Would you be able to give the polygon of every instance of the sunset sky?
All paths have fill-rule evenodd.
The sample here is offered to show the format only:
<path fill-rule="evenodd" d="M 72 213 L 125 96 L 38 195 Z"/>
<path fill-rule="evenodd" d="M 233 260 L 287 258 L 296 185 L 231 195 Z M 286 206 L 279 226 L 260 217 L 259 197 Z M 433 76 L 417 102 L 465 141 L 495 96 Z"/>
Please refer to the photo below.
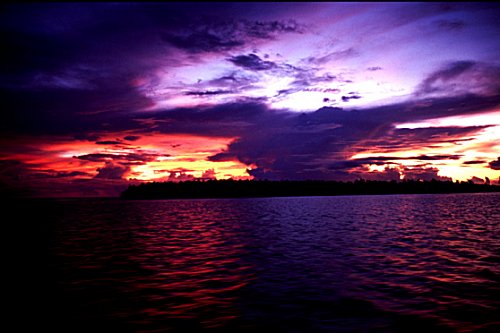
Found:
<path fill-rule="evenodd" d="M 0 193 L 34 196 L 96 196 L 117 195 L 130 183 L 201 178 L 351 180 L 360 179 L 441 179 L 484 181 L 486 176 L 495 184 L 500 176 L 500 5 L 493 3 L 363 3 L 139 3 L 21 4 L 1 5 L 0 26 L 2 31 L 0 153 Z"/>

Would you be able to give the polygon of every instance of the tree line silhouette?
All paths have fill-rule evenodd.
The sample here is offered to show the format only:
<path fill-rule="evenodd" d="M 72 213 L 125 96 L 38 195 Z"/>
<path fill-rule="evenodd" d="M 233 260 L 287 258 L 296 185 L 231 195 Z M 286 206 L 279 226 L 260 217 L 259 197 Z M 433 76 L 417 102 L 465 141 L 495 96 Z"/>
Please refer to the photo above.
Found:
<path fill-rule="evenodd" d="M 464 182 L 440 181 L 435 180 L 427 181 L 414 180 L 392 181 L 370 181 L 361 179 L 353 182 L 327 181 L 314 181 L 310 180 L 302 181 L 235 180 L 229 179 L 227 180 L 200 180 L 177 182 L 158 182 L 144 183 L 137 185 L 130 185 L 121 195 L 121 199 L 158 199 L 181 198 L 234 198 L 259 197 L 321 196 L 350 195 L 392 194 L 455 193 L 494 192 L 500 192 L 500 186 L 485 184 L 476 184 L 471 181 Z"/>

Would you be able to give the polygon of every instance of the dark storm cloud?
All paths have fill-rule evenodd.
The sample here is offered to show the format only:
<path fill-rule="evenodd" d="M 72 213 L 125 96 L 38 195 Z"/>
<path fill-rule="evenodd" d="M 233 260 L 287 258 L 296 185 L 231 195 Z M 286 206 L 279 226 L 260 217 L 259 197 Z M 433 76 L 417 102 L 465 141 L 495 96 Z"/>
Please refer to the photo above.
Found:
<path fill-rule="evenodd" d="M 181 133 L 208 136 L 218 136 L 223 137 L 240 135 L 246 128 L 251 127 L 258 123 L 269 121 L 278 117 L 274 111 L 267 108 L 264 104 L 256 102 L 240 102 L 211 106 L 202 106 L 194 108 L 181 108 L 165 111 L 160 111 L 149 114 L 147 119 L 136 118 L 136 123 L 150 123 L 149 128 L 142 128 L 143 132 L 149 132 L 156 131 L 164 133 Z"/>
<path fill-rule="evenodd" d="M 408 157 L 405 159 L 413 159 L 426 161 L 431 160 L 456 160 L 462 157 L 462 155 L 458 155 L 457 154 L 453 155 L 421 155 L 414 157 Z"/>
<path fill-rule="evenodd" d="M 117 141 L 108 140 L 104 141 L 99 141 L 95 142 L 96 144 L 103 145 L 111 145 L 122 144 L 122 142 L 121 141 Z"/>
<path fill-rule="evenodd" d="M 464 161 L 463 164 L 465 165 L 469 165 L 482 164 L 486 163 L 486 161 L 478 160 L 473 160 L 471 161 Z"/>
<path fill-rule="evenodd" d="M 306 32 L 307 27 L 293 20 L 282 20 L 260 21 L 241 18 L 243 8 L 265 7 L 272 12 L 274 5 L 250 4 L 231 6 L 223 4 L 196 4 L 197 10 L 194 14 L 192 4 L 80 4 L 30 4 L 8 5 L 0 14 L 0 27 L 2 31 L 2 61 L 0 71 L 0 97 L 6 110 L 16 110 L 5 113 L 0 125 L 0 131 L 10 134 L 63 135 L 70 133 L 74 137 L 84 137 L 93 131 L 102 133 L 109 130 L 133 128 L 136 123 L 132 121 L 132 113 L 152 106 L 153 102 L 132 83 L 140 76 L 153 76 L 158 67 L 175 66 L 185 60 L 179 58 L 178 51 L 167 46 L 161 36 L 168 39 L 179 47 L 195 53 L 207 50 L 223 49 L 251 41 L 277 38 L 282 34 Z M 232 74 L 220 79 L 221 88 L 192 91 L 186 94 L 200 97 L 245 90 L 259 79 L 248 74 Z M 157 56 L 160 49 L 163 56 Z"/>
<path fill-rule="evenodd" d="M 189 169 L 183 168 L 178 168 L 174 169 L 166 169 L 154 170 L 154 174 L 161 174 L 168 173 L 169 175 L 164 180 L 177 182 L 180 181 L 185 181 L 199 179 L 214 179 L 215 177 L 213 169 L 206 170 L 200 178 L 195 177 L 187 172 L 194 171 Z"/>
<path fill-rule="evenodd" d="M 213 3 L 197 3 L 194 9 L 193 3 L 150 3 L 146 4 L 134 3 L 122 4 L 108 3 L 92 4 L 78 3 L 56 4 L 15 4 L 5 5 L 0 15 L 0 25 L 2 29 L 3 55 L 2 69 L 13 73 L 37 71 L 43 73 L 61 69 L 84 58 L 88 60 L 99 58 L 107 60 L 105 65 L 126 65 L 123 56 L 137 65 L 139 61 L 133 61 L 138 54 L 149 55 L 151 50 L 166 49 L 162 38 L 178 47 L 195 52 L 220 50 L 243 44 L 250 40 L 269 39 L 275 38 L 281 34 L 306 32 L 306 26 L 292 19 L 261 21 L 242 18 L 247 15 L 244 8 L 251 9 L 258 7 L 273 11 L 274 5 L 240 4 L 236 6 Z M 122 51 L 125 46 L 130 56 L 124 55 Z M 119 54 L 121 58 L 113 58 Z M 87 70 L 85 65 L 81 70 Z"/>
<path fill-rule="evenodd" d="M 216 34 L 205 31 L 189 33 L 185 36 L 168 33 L 163 33 L 162 36 L 163 40 L 177 47 L 194 53 L 203 52 L 217 52 L 231 49 L 239 46 L 243 46 L 245 43 L 243 39 L 233 39 L 237 36 L 227 36 L 223 34 Z"/>
<path fill-rule="evenodd" d="M 83 176 L 87 177 L 91 175 L 90 174 L 85 172 L 77 171 L 54 171 L 54 177 L 60 178 L 61 177 L 68 177 Z"/>
<path fill-rule="evenodd" d="M 100 168 L 97 169 L 98 174 L 94 177 L 97 179 L 122 179 L 125 174 L 130 171 L 130 167 L 119 164 L 116 164 L 111 162 L 107 162 L 104 167 Z"/>
<path fill-rule="evenodd" d="M 223 35 L 217 35 L 206 32 L 191 33 L 191 34 L 184 36 L 180 36 L 165 32 L 162 35 L 163 40 L 179 48 L 187 50 L 194 53 L 201 52 L 217 52 L 231 49 L 245 44 L 244 40 L 235 40 Z"/>
<path fill-rule="evenodd" d="M 441 160 L 455 160 L 459 159 L 462 155 L 420 155 L 418 156 L 405 157 L 389 156 L 377 156 L 362 158 L 346 160 L 337 161 L 329 164 L 328 168 L 331 170 L 355 170 L 360 167 L 370 165 L 397 165 L 397 163 L 391 161 L 400 160 L 430 161 Z"/>
<path fill-rule="evenodd" d="M 0 126 L 1 130 L 7 133 L 54 134 L 71 134 L 76 137 L 84 137 L 91 134 L 94 127 L 98 131 L 109 120 L 109 113 L 136 111 L 151 105 L 151 101 L 129 84 L 135 73 L 148 72 L 153 66 L 140 61 L 138 55 L 150 52 L 149 39 L 147 35 L 141 39 L 144 43 L 129 44 L 132 35 L 137 33 L 123 22 L 123 18 L 131 14 L 128 6 L 117 8 L 108 4 L 91 6 L 83 4 L 41 5 L 10 5 L 6 11 L 1 13 L 0 26 L 5 35 L 4 46 L 5 60 L 1 62 L 0 77 L 0 95 L 7 112 Z M 127 43 L 128 53 L 123 53 L 121 43 Z"/>
<path fill-rule="evenodd" d="M 278 90 L 275 97 L 282 97 L 299 92 L 320 92 L 337 94 L 342 90 L 335 88 L 324 88 L 325 84 L 329 84 L 333 82 L 344 83 L 349 81 L 344 79 L 342 73 L 336 74 L 336 75 L 329 72 L 318 74 L 318 68 L 305 66 L 299 67 L 290 65 L 285 63 L 286 64 L 280 64 L 274 68 L 272 74 L 282 77 L 288 77 L 293 78 L 293 80 L 286 89 Z M 326 99 L 330 100 L 332 99 L 328 98 Z"/>
<path fill-rule="evenodd" d="M 382 162 L 397 160 L 415 160 L 424 161 L 447 160 L 457 160 L 463 156 L 454 154 L 452 155 L 421 155 L 408 157 L 386 156 L 377 156 L 351 160 L 349 161 L 356 162 L 362 164 L 376 164 Z"/>
<path fill-rule="evenodd" d="M 80 133 L 73 135 L 74 139 L 79 140 L 83 140 L 93 142 L 98 141 L 100 138 L 100 136 L 93 133 Z"/>
<path fill-rule="evenodd" d="M 135 141 L 141 138 L 140 136 L 134 135 L 130 135 L 123 137 L 124 140 L 131 141 Z"/>
<path fill-rule="evenodd" d="M 305 60 L 312 64 L 319 65 L 323 65 L 331 61 L 348 58 L 357 57 L 360 53 L 355 49 L 351 47 L 351 48 L 346 49 L 329 53 L 323 56 L 317 57 L 309 57 Z"/>
<path fill-rule="evenodd" d="M 321 89 L 319 88 L 311 88 L 311 86 L 338 80 L 337 76 L 330 73 L 317 74 L 318 69 L 309 67 L 298 67 L 282 61 L 272 61 L 264 60 L 254 53 L 232 56 L 227 60 L 236 66 L 244 69 L 244 72 L 253 74 L 253 76 L 245 76 L 242 84 L 235 80 L 233 76 L 225 77 L 226 82 L 220 82 L 226 85 L 230 84 L 234 91 L 239 92 L 243 90 L 250 90 L 253 88 L 261 88 L 263 83 L 259 80 L 263 73 L 277 77 L 292 78 L 293 80 L 286 89 L 280 89 L 274 97 L 281 97 L 301 91 L 307 91 L 311 89 Z M 325 88 L 320 90 L 326 90 Z"/>
<path fill-rule="evenodd" d="M 357 95 L 352 95 L 348 96 L 342 96 L 341 99 L 343 102 L 348 102 L 352 99 L 358 99 L 362 98 L 361 96 Z"/>
<path fill-rule="evenodd" d="M 92 175 L 86 172 L 76 171 L 67 171 L 47 170 L 43 170 L 43 172 L 37 173 L 32 173 L 31 175 L 35 177 L 44 178 L 63 178 L 86 177 L 91 177 Z"/>
<path fill-rule="evenodd" d="M 438 175 L 439 169 L 432 167 L 424 167 L 420 166 L 414 167 L 397 166 L 397 165 L 387 167 L 382 171 L 371 171 L 364 165 L 358 167 L 355 163 L 346 163 L 349 169 L 350 168 L 348 173 L 344 174 L 347 180 L 360 179 L 385 181 L 400 180 L 401 178 L 415 180 L 424 180 L 429 181 L 433 179 L 444 181 L 449 181 L 451 178 Z M 395 164 L 390 162 L 386 164 Z M 344 171 L 335 171 L 339 173 Z M 352 161 L 344 161 L 348 162 Z"/>
<path fill-rule="evenodd" d="M 225 51 L 240 47 L 255 39 L 271 39 L 276 37 L 276 35 L 286 33 L 302 33 L 306 30 L 305 26 L 293 20 L 283 21 L 260 21 L 238 20 L 200 20 L 191 24 L 186 28 L 182 28 L 174 32 L 166 32 L 162 33 L 162 39 L 174 46 L 192 53 Z"/>
<path fill-rule="evenodd" d="M 322 84 L 334 82 L 345 82 L 341 75 L 335 75 L 331 73 L 326 73 L 317 75 L 317 70 L 314 68 L 309 68 L 301 67 L 303 68 L 293 67 L 294 71 L 291 75 L 295 79 L 290 83 L 289 88 L 278 91 L 278 95 L 286 95 L 294 93 L 301 91 L 318 92 L 333 93 L 339 93 L 341 90 L 334 88 L 322 88 L 316 86 Z"/>
<path fill-rule="evenodd" d="M 274 110 L 259 102 L 238 102 L 220 105 L 153 111 L 147 113 L 123 112 L 86 115 L 71 124 L 60 124 L 48 129 L 53 133 L 71 133 L 75 131 L 105 137 L 120 131 L 132 131 L 138 136 L 156 133 L 175 134 L 191 134 L 199 136 L 236 137 L 226 150 L 211 157 L 211 161 L 238 160 L 249 165 L 253 164 L 257 166 L 251 173 L 257 177 L 269 177 L 277 179 L 352 179 L 355 169 L 332 168 L 332 161 L 349 161 L 353 154 L 367 151 L 390 152 L 398 149 L 412 147 L 419 148 L 423 146 L 448 142 L 457 142 L 485 128 L 481 126 L 406 129 L 393 127 L 397 124 L 447 116 L 478 114 L 499 105 L 500 96 L 485 96 L 465 95 L 456 97 L 428 99 L 424 101 L 413 101 L 359 110 L 355 109 L 323 108 L 311 113 L 297 113 L 284 110 Z M 81 160 L 121 164 L 124 173 L 128 162 L 141 163 L 154 160 L 156 156 L 139 154 L 135 156 L 123 154 L 119 156 L 111 154 L 89 154 L 76 157 Z M 62 115 L 67 108 L 61 103 L 58 113 Z M 27 123 L 36 128 L 40 123 Z M 40 130 L 48 131 L 42 125 Z M 107 175 L 107 171 L 103 171 L 103 177 Z M 373 163 L 384 162 L 380 160 Z"/>
<path fill-rule="evenodd" d="M 193 175 L 182 172 L 173 171 L 169 173 L 168 181 L 178 182 L 176 181 L 191 181 L 196 179 Z"/>
<path fill-rule="evenodd" d="M 197 3 L 195 12 L 192 4 L 100 4 L 90 5 L 82 4 L 45 4 L 7 5 L 0 13 L 0 27 L 2 31 L 2 61 L 0 65 L 0 94 L 3 110 L 0 123 L 1 135 L 68 136 L 103 144 L 119 144 L 123 142 L 99 138 L 116 138 L 118 133 L 135 133 L 123 139 L 131 142 L 142 136 L 160 133 L 236 138 L 224 151 L 209 158 L 214 161 L 235 159 L 257 167 L 251 171 L 256 177 L 342 179 L 352 177 L 352 172 L 362 172 L 367 163 L 391 162 L 378 159 L 351 162 L 350 158 L 355 152 L 376 151 L 457 141 L 484 128 L 476 126 L 417 129 L 396 129 L 395 124 L 456 115 L 476 114 L 499 106 L 500 78 L 498 67 L 467 61 L 455 62 L 431 74 L 420 85 L 416 95 L 433 97 L 435 93 L 454 91 L 452 98 L 440 96 L 417 102 L 412 101 L 361 110 L 348 110 L 325 108 L 306 114 L 271 109 L 257 99 L 242 99 L 229 104 L 140 112 L 154 105 L 133 82 L 142 75 L 153 75 L 158 68 L 168 68 L 185 61 L 178 49 L 191 53 L 189 57 L 201 57 L 201 53 L 234 51 L 233 55 L 222 53 L 235 66 L 235 70 L 213 80 L 214 88 L 203 86 L 185 94 L 193 96 L 209 96 L 247 88 L 258 81 L 263 72 L 295 78 L 293 83 L 279 94 L 290 94 L 320 83 L 346 82 L 339 73 L 317 74 L 313 66 L 359 55 L 353 47 L 328 52 L 306 59 L 310 67 L 300 68 L 238 49 L 239 47 L 278 37 L 283 34 L 300 34 L 307 28 L 294 21 L 260 21 L 229 17 L 241 15 L 242 6 Z M 89 154 L 76 156 L 80 163 L 101 162 L 96 178 L 103 180 L 120 180 L 130 169 L 130 165 L 157 160 L 158 155 L 138 153 L 134 154 Z M 24 168 L 7 165 L 8 173 L 22 179 Z M 409 16 L 422 17 L 411 11 L 393 18 L 406 25 Z M 436 157 L 415 156 L 417 160 L 426 161 Z M 345 101 L 360 96 L 354 94 L 342 96 Z M 386 177 L 396 177 L 394 170 L 387 170 Z M 498 161 L 492 161 L 489 167 L 498 168 Z"/>
<path fill-rule="evenodd" d="M 445 82 L 458 76 L 471 69 L 475 64 L 475 62 L 469 61 L 459 61 L 450 64 L 446 67 L 434 73 L 424 80 L 421 84 L 418 90 L 419 93 L 427 93 L 434 92 L 437 88 L 434 87 L 434 84 L 439 81 Z"/>
<path fill-rule="evenodd" d="M 193 91 L 185 92 L 184 95 L 193 96 L 200 96 L 200 97 L 216 95 L 231 94 L 235 93 L 234 91 L 228 90 L 209 90 L 205 91 Z"/>
<path fill-rule="evenodd" d="M 372 147 L 377 147 L 380 152 L 391 152 L 395 150 L 408 149 L 418 149 L 424 147 L 430 147 L 444 143 L 454 143 L 468 140 L 468 136 L 476 133 L 488 127 L 489 126 L 468 126 L 466 127 L 436 127 L 407 129 L 405 128 L 388 130 L 384 135 L 371 137 L 362 141 L 356 148 L 361 150 L 368 150 Z"/>
<path fill-rule="evenodd" d="M 94 162 L 109 162 L 113 161 L 126 162 L 146 162 L 155 161 L 158 157 L 171 156 L 167 154 L 161 154 L 143 153 L 138 152 L 138 153 L 117 154 L 101 153 L 95 153 L 76 156 L 72 157 L 82 160 Z"/>
<path fill-rule="evenodd" d="M 323 108 L 314 112 L 300 114 L 268 110 L 265 117 L 247 118 L 247 126 L 239 127 L 237 132 L 239 137 L 229 145 L 227 150 L 209 157 L 210 161 L 225 161 L 237 159 L 243 163 L 257 165 L 250 173 L 257 178 L 280 179 L 350 179 L 356 175 L 356 169 L 368 164 L 389 164 L 391 160 L 405 159 L 421 161 L 456 160 L 461 155 L 422 155 L 404 158 L 390 157 L 377 157 L 360 160 L 350 160 L 352 154 L 370 151 L 389 152 L 407 148 L 417 148 L 439 144 L 467 140 L 467 136 L 483 130 L 486 126 L 413 128 L 395 128 L 395 124 L 445 116 L 464 114 L 472 114 L 498 105 L 499 98 L 474 97 L 469 95 L 455 98 L 427 100 L 426 103 L 412 102 L 361 110 L 345 110 L 337 108 Z M 428 174 L 436 176 L 436 172 L 427 170 Z"/>
<path fill-rule="evenodd" d="M 95 153 L 91 154 L 88 154 L 76 156 L 73 156 L 73 158 L 77 158 L 83 160 L 95 162 L 100 162 L 104 161 L 111 160 L 118 157 L 117 155 L 101 153 Z"/>
<path fill-rule="evenodd" d="M 500 104 L 500 94 L 489 96 L 481 96 L 467 93 L 462 95 L 449 97 L 433 98 L 428 98 L 424 100 L 409 101 L 401 103 L 371 108 L 372 112 L 366 114 L 369 119 L 374 114 L 378 114 L 386 120 L 393 120 L 400 123 L 407 122 L 460 115 L 469 115 L 478 114 L 492 109 L 496 107 Z"/>
<path fill-rule="evenodd" d="M 500 93 L 500 67 L 495 65 L 473 62 L 475 61 L 457 61 L 449 64 L 429 75 L 416 89 L 415 96 L 429 96 L 442 94 L 451 95 L 462 95 L 468 93 L 487 95 L 494 95 Z"/>
<path fill-rule="evenodd" d="M 255 71 L 270 70 L 277 67 L 277 66 L 274 62 L 262 60 L 260 57 L 254 54 L 249 54 L 245 55 L 241 55 L 229 58 L 228 60 L 237 66 L 250 70 Z"/>
<path fill-rule="evenodd" d="M 414 180 L 420 180 L 429 181 L 433 179 L 444 181 L 448 181 L 452 179 L 450 177 L 440 176 L 438 175 L 439 169 L 432 167 L 419 167 L 411 168 L 405 167 L 402 171 L 405 179 Z"/>
<path fill-rule="evenodd" d="M 4 160 L 0 162 L 0 197 L 13 198 L 11 197 L 40 196 L 62 197 L 79 196 L 117 196 L 128 186 L 129 182 L 121 179 L 90 178 L 93 176 L 85 172 L 75 171 L 40 170 L 38 167 L 15 160 Z"/>
<path fill-rule="evenodd" d="M 120 86 L 117 79 L 117 87 L 105 87 L 98 91 L 60 91 L 56 90 L 43 92 L 35 91 L 3 90 L 0 94 L 7 110 L 17 110 L 13 112 L 6 112 L 0 126 L 2 133 L 9 133 L 52 134 L 52 135 L 69 134 L 83 138 L 89 131 L 93 134 L 103 131 L 110 127 L 109 122 L 112 121 L 111 127 L 121 128 L 126 125 L 131 114 L 150 105 L 150 101 L 133 89 Z"/>
<path fill-rule="evenodd" d="M 152 55 L 156 46 L 162 44 L 158 37 L 160 27 L 172 25 L 174 20 L 168 20 L 170 15 L 175 15 L 174 6 L 164 6 L 163 11 L 154 11 L 156 5 L 144 6 L 133 4 L 118 6 L 114 4 L 22 4 L 7 6 L 1 15 L 0 23 L 5 39 L 3 40 L 2 85 L 21 87 L 75 89 L 99 89 L 98 85 L 93 81 L 117 73 L 123 74 L 132 71 L 144 71 L 152 66 L 141 61 L 142 57 Z M 162 14 L 166 15 L 162 21 L 158 16 Z M 171 14 L 165 13 L 165 9 L 171 9 Z M 122 51 L 126 45 L 127 53 Z"/>
<path fill-rule="evenodd" d="M 255 74 L 249 74 L 242 70 L 238 70 L 227 74 L 223 76 L 215 78 L 207 82 L 212 86 L 220 86 L 241 87 L 246 86 L 253 83 L 258 83 L 259 79 Z"/>
<path fill-rule="evenodd" d="M 239 67 L 236 69 L 225 73 L 212 79 L 206 81 L 200 80 L 197 85 L 195 90 L 192 92 L 192 96 L 205 97 L 211 97 L 210 92 L 220 92 L 220 94 L 212 94 L 215 95 L 222 95 L 225 91 L 228 94 L 236 94 L 240 97 L 234 97 L 241 99 L 241 95 L 250 90 L 254 89 L 262 79 L 259 72 L 249 71 Z"/>
<path fill-rule="evenodd" d="M 488 163 L 489 167 L 492 169 L 496 170 L 500 170 L 500 157 L 498 158 L 497 159 L 497 160 L 492 161 Z"/>

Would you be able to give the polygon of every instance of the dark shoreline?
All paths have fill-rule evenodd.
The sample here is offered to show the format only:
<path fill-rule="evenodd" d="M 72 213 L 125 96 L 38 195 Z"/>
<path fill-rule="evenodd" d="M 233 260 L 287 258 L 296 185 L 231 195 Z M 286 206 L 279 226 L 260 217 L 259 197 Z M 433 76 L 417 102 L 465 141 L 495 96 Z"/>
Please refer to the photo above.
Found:
<path fill-rule="evenodd" d="M 120 198 L 130 200 L 153 199 L 212 198 L 235 198 L 319 196 L 354 195 L 418 194 L 474 193 L 500 192 L 500 185 L 475 184 L 470 182 L 462 182 L 440 181 L 435 180 L 427 181 L 410 180 L 397 182 L 393 181 L 373 181 L 357 180 L 353 182 L 321 181 L 270 181 L 264 180 L 260 181 L 240 180 L 209 180 L 207 181 L 161 182 L 144 183 L 139 185 L 131 185 L 121 194 Z"/>

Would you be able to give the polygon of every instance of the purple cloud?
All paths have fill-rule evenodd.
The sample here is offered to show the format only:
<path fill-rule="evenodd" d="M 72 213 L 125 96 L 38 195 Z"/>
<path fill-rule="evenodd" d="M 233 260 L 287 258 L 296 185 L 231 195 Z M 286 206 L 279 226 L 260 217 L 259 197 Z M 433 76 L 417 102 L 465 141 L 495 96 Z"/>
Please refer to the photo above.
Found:
<path fill-rule="evenodd" d="M 122 179 L 125 174 L 130 171 L 130 167 L 119 164 L 117 164 L 110 162 L 106 162 L 105 166 L 97 169 L 98 173 L 95 177 L 97 179 L 103 178 L 101 179 Z"/>
<path fill-rule="evenodd" d="M 113 161 L 126 162 L 148 162 L 156 160 L 158 157 L 171 156 L 167 154 L 162 154 L 144 153 L 139 152 L 135 153 L 119 154 L 99 153 L 95 153 L 76 156 L 72 157 L 82 160 L 94 162 L 109 162 Z"/>
<path fill-rule="evenodd" d="M 0 27 L 3 32 L 3 64 L 0 77 L 0 95 L 5 110 L 0 123 L 4 160 L 15 160 L 14 156 L 34 156 L 36 161 L 43 152 L 35 148 L 34 138 L 61 143 L 74 139 L 95 142 L 100 153 L 79 155 L 73 162 L 78 165 L 100 163 L 98 174 L 92 182 L 101 189 L 119 184 L 132 166 L 157 160 L 159 156 L 142 150 L 132 154 L 109 154 L 110 145 L 138 145 L 156 134 L 183 134 L 234 139 L 225 150 L 210 157 L 212 161 L 237 160 L 256 167 L 249 172 L 258 178 L 325 179 L 349 179 L 363 174 L 394 179 L 406 171 L 393 164 L 393 151 L 463 141 L 487 127 L 467 125 L 432 128 L 397 128 L 399 124 L 443 117 L 478 114 L 496 109 L 500 102 L 500 68 L 495 61 L 498 41 L 483 36 L 498 36 L 498 4 L 400 4 L 394 7 L 383 4 L 357 6 L 325 4 L 232 4 L 197 3 L 147 4 L 76 4 L 12 4 L 0 11 Z M 367 101 L 373 96 L 358 85 L 361 80 L 376 78 L 374 85 L 393 98 L 390 86 L 412 90 L 417 78 L 424 75 L 428 73 L 406 101 L 361 109 L 322 108 L 303 106 L 308 113 L 272 108 L 272 103 L 315 95 L 319 103 L 353 105 Z M 27 178 L 48 178 L 61 185 L 72 177 L 83 178 L 89 175 L 54 170 L 18 161 L 4 164 L 1 178 L 10 184 L 21 183 Z M 413 155 L 412 160 L 424 162 L 446 159 L 457 159 L 457 155 Z M 391 166 L 381 173 L 370 173 L 369 164 Z M 409 174 L 437 175 L 436 171 L 410 169 Z M 370 158 L 351 160 L 352 156 L 361 152 L 369 153 Z M 498 171 L 498 160 L 487 165 Z M 457 60 L 436 68 L 445 59 Z M 480 161 L 465 161 L 466 166 Z M 331 20 L 318 19 L 326 14 Z M 276 84 L 271 94 L 266 90 Z"/>
<path fill-rule="evenodd" d="M 357 95 L 351 95 L 349 96 L 342 96 L 341 99 L 343 102 L 347 102 L 351 100 L 352 99 L 358 99 L 362 98 L 361 96 Z"/>
<path fill-rule="evenodd" d="M 474 62 L 475 61 L 458 61 L 449 64 L 431 74 L 418 86 L 415 94 L 419 97 L 425 96 L 448 95 L 446 96 L 458 95 L 462 95 L 467 93 L 471 93 L 489 95 L 494 95 L 500 93 L 500 67 L 498 66 Z"/>
<path fill-rule="evenodd" d="M 197 96 L 201 97 L 217 95 L 230 94 L 236 93 L 234 91 L 226 90 L 208 90 L 206 91 L 193 91 L 185 92 L 184 94 L 188 96 Z"/>
<path fill-rule="evenodd" d="M 486 163 L 486 161 L 478 160 L 473 160 L 471 161 L 464 161 L 463 164 L 465 165 L 469 165 L 482 164 Z"/>
<path fill-rule="evenodd" d="M 237 66 L 250 70 L 255 71 L 270 70 L 275 68 L 278 66 L 274 62 L 262 60 L 260 57 L 254 54 L 250 54 L 246 55 L 241 55 L 229 58 L 228 60 Z"/>
<path fill-rule="evenodd" d="M 228 51 L 243 46 L 252 40 L 267 39 L 274 38 L 276 35 L 286 33 L 303 33 L 306 29 L 305 25 L 300 24 L 294 20 L 282 21 L 219 20 L 213 21 L 202 20 L 194 22 L 187 28 L 181 28 L 174 32 L 166 32 L 162 33 L 162 39 L 167 42 L 176 47 L 192 53 Z"/>
<path fill-rule="evenodd" d="M 439 170 L 436 168 L 430 167 L 424 168 L 418 167 L 414 167 L 416 168 L 404 168 L 403 172 L 404 176 L 405 179 L 418 180 L 430 181 L 430 180 L 434 179 L 442 181 L 448 181 L 452 179 L 449 177 L 439 176 L 438 174 Z"/>
<path fill-rule="evenodd" d="M 489 167 L 492 169 L 496 170 L 500 170 L 500 157 L 498 158 L 497 159 L 497 160 L 492 161 L 488 163 Z"/>
<path fill-rule="evenodd" d="M 209 159 L 213 161 L 222 161 L 236 159 L 249 165 L 254 163 L 257 167 L 249 173 L 257 178 L 282 179 L 352 179 L 350 172 L 341 173 L 366 164 L 385 164 L 394 158 L 376 158 L 359 161 L 349 159 L 355 153 L 370 151 L 389 152 L 413 147 L 418 148 L 427 145 L 459 141 L 486 128 L 486 126 L 446 127 L 403 129 L 394 128 L 395 123 L 415 121 L 442 115 L 475 113 L 488 104 L 488 108 L 496 103 L 490 104 L 481 98 L 486 104 L 479 103 L 451 109 L 450 106 L 462 105 L 463 98 L 455 99 L 435 100 L 431 103 L 424 105 L 410 102 L 397 105 L 360 110 L 344 110 L 336 108 L 323 108 L 315 112 L 298 114 L 273 112 L 269 111 L 265 113 L 265 117 L 253 119 L 246 127 L 240 128 L 239 138 L 231 143 L 226 151 L 213 155 Z M 407 158 L 424 161 L 459 159 L 460 155 L 421 155 Z M 397 110 L 408 110 L 405 112 L 397 112 Z"/>
<path fill-rule="evenodd" d="M 91 174 L 87 173 L 88 172 L 74 171 L 66 171 L 48 170 L 44 170 L 44 172 L 39 174 L 41 178 L 63 178 L 84 177 L 91 177 Z M 34 174 L 32 175 L 36 175 L 38 174 Z"/>
<path fill-rule="evenodd" d="M 307 62 L 317 65 L 323 65 L 332 61 L 340 59 L 356 57 L 359 56 L 359 51 L 351 47 L 340 51 L 335 51 L 319 57 L 311 57 L 307 58 Z"/>
<path fill-rule="evenodd" d="M 107 140 L 105 141 L 99 141 L 95 142 L 96 144 L 103 145 L 111 145 L 122 144 L 122 142 L 120 141 Z"/>
<path fill-rule="evenodd" d="M 123 137 L 124 140 L 131 141 L 135 141 L 141 138 L 140 136 L 134 135 L 130 135 Z"/>

